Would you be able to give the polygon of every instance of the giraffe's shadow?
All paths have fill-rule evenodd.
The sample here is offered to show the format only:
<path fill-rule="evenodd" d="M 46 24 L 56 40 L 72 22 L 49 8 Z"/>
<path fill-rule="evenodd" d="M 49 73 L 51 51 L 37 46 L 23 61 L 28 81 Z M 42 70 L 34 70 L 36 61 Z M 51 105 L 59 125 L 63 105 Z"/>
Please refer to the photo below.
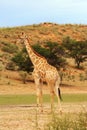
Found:
<path fill-rule="evenodd" d="M 18 107 L 23 108 L 36 108 L 38 106 L 36 105 L 32 104 L 34 105 L 18 105 Z"/>

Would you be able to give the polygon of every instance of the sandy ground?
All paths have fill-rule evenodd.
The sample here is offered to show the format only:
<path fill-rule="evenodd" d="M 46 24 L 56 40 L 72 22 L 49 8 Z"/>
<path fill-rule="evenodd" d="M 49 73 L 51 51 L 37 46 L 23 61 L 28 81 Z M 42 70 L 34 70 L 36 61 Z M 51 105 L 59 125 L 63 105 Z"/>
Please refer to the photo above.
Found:
<path fill-rule="evenodd" d="M 31 82 L 29 82 L 25 84 L 24 84 L 21 82 L 16 81 L 12 80 L 12 82 L 11 80 L 9 84 L 9 81 L 3 81 L 7 83 L 3 84 L 4 83 L 0 82 L 0 95 L 13 94 L 36 94 L 36 91 L 35 84 Z M 60 86 L 61 92 L 64 93 L 87 93 L 87 86 L 86 88 L 87 84 L 85 81 L 85 86 L 83 86 L 83 83 L 79 83 L 82 84 L 79 88 L 79 86 L 69 85 L 64 85 Z M 44 84 L 42 88 L 43 90 L 43 94 L 49 94 L 49 90 L 48 86 Z"/>
<path fill-rule="evenodd" d="M 35 84 L 32 82 L 27 81 L 26 84 L 23 84 L 23 83 L 18 73 L 19 72 L 9 71 L 3 71 L 1 72 L 0 70 L 0 95 L 3 94 L 1 95 L 6 94 L 34 94 L 36 93 Z M 61 88 L 62 93 L 87 93 L 87 80 L 85 81 L 81 81 L 81 82 L 76 79 L 75 82 L 71 81 L 72 80 L 68 81 L 64 80 L 62 86 L 60 86 Z M 49 93 L 49 87 L 48 89 L 47 85 L 44 84 L 43 87 L 43 93 Z M 31 75 L 27 78 L 31 80 L 32 80 L 32 76 Z"/>
<path fill-rule="evenodd" d="M 44 129 L 49 121 L 50 121 L 52 114 L 51 116 L 50 110 L 50 106 L 49 104 L 45 104 L 44 106 L 44 110 L 43 113 L 40 112 L 35 105 L 29 106 L 22 106 L 24 105 L 18 106 L 4 106 L 0 107 L 0 130 L 38 130 L 36 129 L 40 130 L 44 130 Z M 62 114 L 66 113 L 70 114 L 72 113 L 87 112 L 87 103 L 80 103 L 75 104 L 62 104 Z M 56 115 L 59 114 L 60 114 L 61 117 L 61 113 L 58 110 L 56 106 L 55 109 Z"/>

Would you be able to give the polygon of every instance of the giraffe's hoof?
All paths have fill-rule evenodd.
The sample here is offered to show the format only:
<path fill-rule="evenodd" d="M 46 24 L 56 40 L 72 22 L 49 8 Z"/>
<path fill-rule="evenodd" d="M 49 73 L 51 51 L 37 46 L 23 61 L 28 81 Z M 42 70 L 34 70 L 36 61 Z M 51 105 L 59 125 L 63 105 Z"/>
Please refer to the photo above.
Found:
<path fill-rule="evenodd" d="M 39 104 L 35 105 L 38 107 L 39 107 Z"/>
<path fill-rule="evenodd" d="M 61 108 L 60 107 L 59 111 L 61 115 L 62 113 L 63 112 Z"/>
<path fill-rule="evenodd" d="M 41 113 L 43 113 L 43 110 L 41 110 Z"/>

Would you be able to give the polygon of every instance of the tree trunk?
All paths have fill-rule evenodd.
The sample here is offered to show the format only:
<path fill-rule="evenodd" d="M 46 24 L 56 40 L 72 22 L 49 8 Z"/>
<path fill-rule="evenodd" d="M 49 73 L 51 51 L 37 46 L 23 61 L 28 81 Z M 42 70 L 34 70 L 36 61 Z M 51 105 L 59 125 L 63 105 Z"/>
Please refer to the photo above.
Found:
<path fill-rule="evenodd" d="M 77 68 L 80 68 L 80 62 L 79 61 L 75 62 L 77 63 Z"/>

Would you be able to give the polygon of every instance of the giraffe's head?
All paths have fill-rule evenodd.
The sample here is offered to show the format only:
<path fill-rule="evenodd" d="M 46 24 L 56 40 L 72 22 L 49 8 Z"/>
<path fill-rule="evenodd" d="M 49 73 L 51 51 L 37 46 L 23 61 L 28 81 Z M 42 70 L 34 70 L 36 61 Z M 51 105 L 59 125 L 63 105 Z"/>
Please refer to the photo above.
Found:
<path fill-rule="evenodd" d="M 23 32 L 20 34 L 20 39 L 27 39 L 28 38 L 26 34 Z"/>
<path fill-rule="evenodd" d="M 19 35 L 20 40 L 23 42 L 26 40 L 28 40 L 30 43 L 30 37 L 28 36 L 23 32 Z"/>

